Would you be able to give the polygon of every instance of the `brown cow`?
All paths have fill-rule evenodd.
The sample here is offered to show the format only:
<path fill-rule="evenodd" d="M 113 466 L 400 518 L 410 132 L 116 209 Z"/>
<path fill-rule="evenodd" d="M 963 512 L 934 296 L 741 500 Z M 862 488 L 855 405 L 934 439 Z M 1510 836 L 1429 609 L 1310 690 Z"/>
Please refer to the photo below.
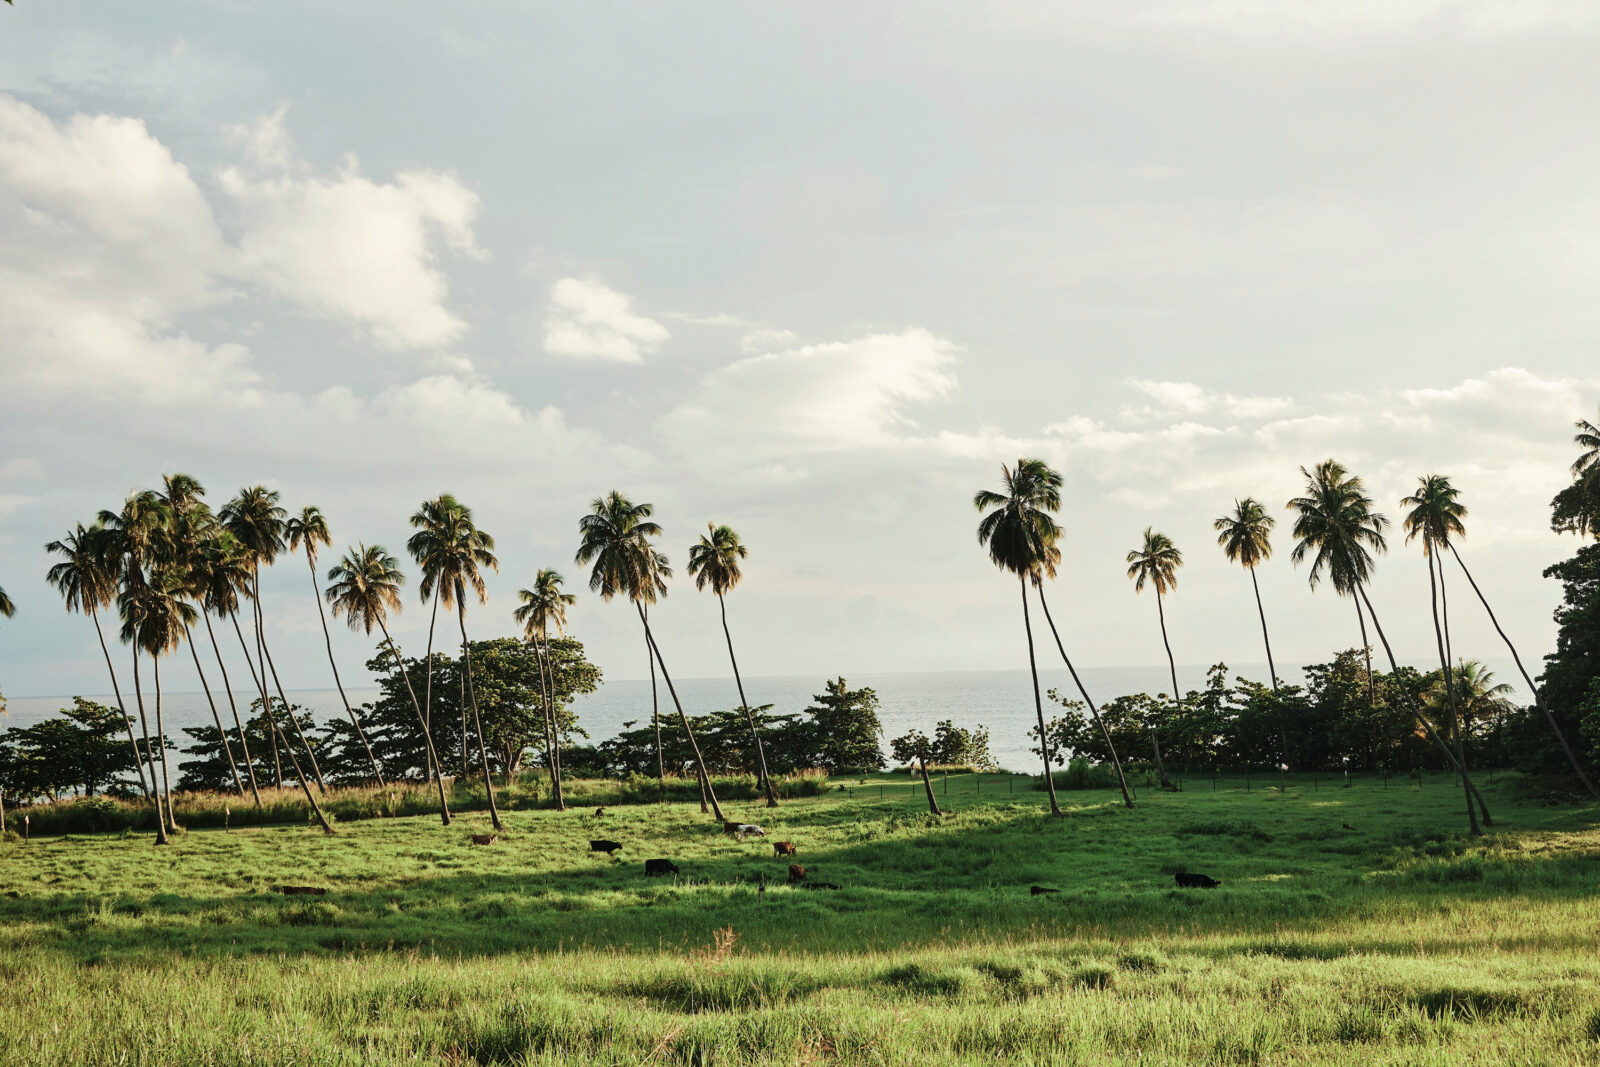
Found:
<path fill-rule="evenodd" d="M 327 889 L 320 887 L 284 885 L 274 888 L 279 892 L 285 895 L 326 895 Z"/>
<path fill-rule="evenodd" d="M 470 836 L 472 844 L 482 846 L 492 845 L 497 840 L 498 834 L 474 834 Z"/>
<path fill-rule="evenodd" d="M 797 850 L 794 843 L 787 841 L 774 842 L 774 848 L 775 856 L 792 856 L 797 855 Z"/>
<path fill-rule="evenodd" d="M 788 879 L 791 884 L 804 882 L 806 875 L 806 871 L 805 867 L 799 864 L 791 864 L 788 870 L 789 872 Z"/>

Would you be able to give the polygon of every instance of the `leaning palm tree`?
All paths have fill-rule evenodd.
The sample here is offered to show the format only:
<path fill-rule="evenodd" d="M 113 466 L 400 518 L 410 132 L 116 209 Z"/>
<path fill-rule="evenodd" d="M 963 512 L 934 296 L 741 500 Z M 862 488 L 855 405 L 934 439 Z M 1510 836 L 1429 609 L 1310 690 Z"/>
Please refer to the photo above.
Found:
<path fill-rule="evenodd" d="M 409 518 L 410 525 L 418 531 L 407 542 L 408 552 L 420 567 L 425 555 L 434 550 L 433 546 L 441 539 L 446 516 L 458 504 L 450 494 L 442 494 L 437 497 L 423 502 Z M 440 596 L 444 589 L 437 583 L 429 583 L 425 570 L 421 598 L 423 602 L 432 601 L 425 659 L 425 689 L 423 701 L 423 713 L 426 726 L 431 733 L 432 709 L 433 646 Z M 464 774 L 466 759 L 466 731 L 463 723 L 461 762 Z M 444 774 L 443 764 L 429 767 L 429 775 Z"/>
<path fill-rule="evenodd" d="M 591 502 L 591 513 L 579 519 L 580 546 L 574 560 L 579 565 L 593 564 L 589 586 L 607 602 L 617 595 L 625 595 L 634 604 L 644 630 L 647 645 L 663 676 L 691 748 L 700 784 L 717 819 L 724 819 L 694 733 L 679 699 L 651 629 L 646 608 L 666 594 L 666 579 L 672 575 L 669 562 L 649 541 L 661 533 L 659 525 L 650 520 L 654 505 L 633 503 L 616 490 Z"/>
<path fill-rule="evenodd" d="M 52 565 L 46 579 L 62 595 L 68 612 L 80 612 L 91 616 L 113 686 L 113 690 L 126 730 L 142 792 L 147 800 L 151 794 L 144 775 L 144 762 L 138 747 L 105 639 L 99 616 L 100 611 L 115 604 L 116 584 L 106 552 L 108 545 L 105 528 L 97 523 L 87 528 L 80 523 L 65 536 L 46 545 L 46 552 L 64 557 L 62 561 Z M 4 610 L 5 615 L 10 616 L 13 610 Z"/>
<path fill-rule="evenodd" d="M 335 618 L 345 616 L 351 631 L 359 629 L 370 636 L 374 625 L 378 626 L 396 669 L 404 682 L 422 730 L 427 763 L 438 766 L 431 735 L 400 652 L 386 626 L 387 613 L 401 611 L 400 589 L 406 580 L 395 557 L 380 545 L 358 544 L 346 552 L 342 560 L 327 572 L 328 586 L 323 594 Z M 451 817 L 442 776 L 434 776 L 441 804 L 441 818 L 444 825 L 450 825 Z"/>
<path fill-rule="evenodd" d="M 424 600 L 435 591 L 445 607 L 456 609 L 460 631 L 464 671 L 464 683 L 479 749 L 480 763 L 492 825 L 496 831 L 504 829 L 498 813 L 487 757 L 487 748 L 478 708 L 472 672 L 471 651 L 465 625 L 467 591 L 469 586 L 481 604 L 487 603 L 487 592 L 481 569 L 486 567 L 498 571 L 493 537 L 476 526 L 470 508 L 446 497 L 451 502 L 438 512 L 438 524 L 413 537 L 408 546 L 416 556 L 423 572 L 422 593 Z"/>
<path fill-rule="evenodd" d="M 1256 567 L 1271 558 L 1272 550 L 1270 536 L 1276 522 L 1255 499 L 1248 497 L 1236 500 L 1233 513 L 1217 518 L 1213 525 L 1218 534 L 1217 542 L 1229 560 L 1246 568 L 1250 575 L 1258 610 L 1274 693 L 1279 693 L 1279 685 L 1270 645 L 1270 639 L 1256 575 Z"/>
<path fill-rule="evenodd" d="M 144 585 L 124 590 L 118 604 L 123 622 L 121 637 L 151 658 L 154 682 L 156 727 L 156 750 L 160 756 L 161 780 L 158 790 L 158 844 L 168 844 L 168 829 L 176 830 L 164 722 L 163 698 L 160 671 L 162 657 L 174 651 L 183 641 L 188 625 L 194 621 L 195 609 L 181 598 L 181 574 L 159 565 L 146 571 Z M 148 732 L 145 745 L 150 748 Z M 152 762 L 152 779 L 156 773 Z"/>
<path fill-rule="evenodd" d="M 1293 533 L 1298 541 L 1290 557 L 1297 565 L 1309 557 L 1312 563 L 1307 581 L 1314 590 L 1325 572 L 1338 593 L 1357 599 L 1358 609 L 1365 604 L 1394 673 L 1400 669 L 1365 589 L 1374 568 L 1373 552 L 1385 552 L 1387 544 L 1383 531 L 1389 524 L 1386 517 L 1372 510 L 1373 500 L 1366 492 L 1361 477 L 1352 475 L 1334 459 L 1327 459 L 1312 470 L 1300 469 L 1306 480 L 1306 495 L 1292 499 L 1286 506 L 1297 513 Z M 1402 688 L 1414 717 L 1462 778 L 1473 799 L 1477 800 L 1477 812 L 1468 804 L 1469 827 L 1478 833 L 1478 813 L 1487 825 L 1492 822 L 1486 804 L 1448 743 L 1438 734 L 1410 693 Z"/>
<path fill-rule="evenodd" d="M 718 526 L 708 523 L 708 534 L 702 535 L 689 552 L 688 572 L 695 580 L 696 588 L 702 591 L 709 585 L 718 599 L 722 625 L 741 703 L 758 757 L 759 784 L 765 791 L 768 807 L 776 807 L 778 803 L 774 787 L 767 769 L 763 745 L 742 686 L 742 679 L 734 652 L 726 614 L 725 595 L 737 587 L 742 578 L 740 560 L 748 557 L 748 550 L 734 530 L 726 525 Z"/>
<path fill-rule="evenodd" d="M 1141 546 L 1127 553 L 1125 561 L 1128 565 L 1127 577 L 1135 582 L 1135 593 L 1141 592 L 1148 582 L 1155 588 L 1161 630 L 1172 682 L 1173 704 L 1176 711 L 1182 698 L 1176 677 L 1175 662 L 1165 626 L 1163 599 L 1176 586 L 1176 570 L 1182 566 L 1182 554 L 1168 536 L 1147 527 L 1143 533 Z M 1155 725 L 1152 721 L 1150 728 L 1152 747 L 1158 779 L 1164 788 L 1173 786 L 1165 774 Z"/>
<path fill-rule="evenodd" d="M 284 528 L 289 551 L 303 550 L 308 562 L 328 657 L 337 688 L 352 725 L 367 754 L 379 787 L 385 785 L 382 772 L 367 738 L 343 688 L 331 645 L 331 638 L 316 576 L 316 564 L 318 545 L 332 545 L 331 536 L 324 516 L 316 506 L 305 506 L 300 515 L 289 518 Z"/>
<path fill-rule="evenodd" d="M 211 621 L 213 613 L 219 618 L 231 618 L 254 678 L 254 673 L 237 619 L 239 588 L 247 586 L 248 572 L 245 553 L 232 534 L 219 527 L 213 527 L 199 544 L 190 565 L 190 594 L 198 604 L 219 671 L 235 725 L 235 730 L 255 806 L 260 809 L 262 805 L 254 764 L 230 679 Z M 276 752 L 276 728 L 270 734 Z"/>
<path fill-rule="evenodd" d="M 1060 508 L 1061 476 L 1041 460 L 1020 458 L 1012 469 L 1002 464 L 1003 492 L 979 490 L 972 500 L 977 511 L 986 512 L 977 527 L 978 542 L 986 547 L 991 561 L 1001 569 L 1017 576 L 1024 610 L 1024 621 L 1046 786 L 1052 816 L 1064 817 L 1057 799 L 1051 767 L 1051 752 L 1042 706 L 1027 597 L 1028 581 L 1053 565 L 1052 550 L 1060 531 L 1050 514 Z"/>
<path fill-rule="evenodd" d="M 520 606 L 513 611 L 514 620 L 523 626 L 524 636 L 534 648 L 539 668 L 542 693 L 547 764 L 551 775 L 553 796 L 557 810 L 566 810 L 563 788 L 560 754 L 560 730 L 554 698 L 554 664 L 547 661 L 548 641 L 551 628 L 558 633 L 564 632 L 566 621 L 566 609 L 577 602 L 576 595 L 561 592 L 563 577 L 552 569 L 539 569 L 533 587 L 517 591 Z"/>

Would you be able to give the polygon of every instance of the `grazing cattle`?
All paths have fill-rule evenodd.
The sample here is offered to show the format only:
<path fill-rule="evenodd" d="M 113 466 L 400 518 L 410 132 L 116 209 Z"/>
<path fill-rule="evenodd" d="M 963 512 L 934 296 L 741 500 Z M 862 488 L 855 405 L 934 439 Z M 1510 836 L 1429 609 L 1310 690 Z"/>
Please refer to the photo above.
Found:
<path fill-rule="evenodd" d="M 496 841 L 498 834 L 474 834 L 470 836 L 472 845 L 484 846 L 491 845 Z"/>
<path fill-rule="evenodd" d="M 679 868 L 669 859 L 660 858 L 645 860 L 645 875 L 674 874 L 679 873 Z"/>
<path fill-rule="evenodd" d="M 326 895 L 327 889 L 320 887 L 284 885 L 274 888 L 279 892 L 285 895 Z"/>
<path fill-rule="evenodd" d="M 1180 888 L 1212 888 L 1220 886 L 1220 882 L 1204 874 L 1192 873 L 1176 873 L 1175 878 L 1176 885 Z"/>
<path fill-rule="evenodd" d="M 1353 831 L 1356 829 L 1348 823 L 1341 823 L 1343 829 L 1347 831 Z"/>
<path fill-rule="evenodd" d="M 775 856 L 793 856 L 797 854 L 797 849 L 793 842 L 786 841 L 774 842 L 774 850 Z"/>
<path fill-rule="evenodd" d="M 804 866 L 799 864 L 791 864 L 788 869 L 789 872 L 788 879 L 791 884 L 804 882 L 806 875 L 806 870 Z"/>
<path fill-rule="evenodd" d="M 827 882 L 805 882 L 799 888 L 811 890 L 837 890 L 841 888 L 839 885 Z"/>
<path fill-rule="evenodd" d="M 735 821 L 723 821 L 723 832 L 730 835 L 735 835 L 743 824 Z"/>
<path fill-rule="evenodd" d="M 594 813 L 595 817 L 599 818 L 603 818 L 605 815 L 605 808 L 602 806 L 596 809 Z"/>
<path fill-rule="evenodd" d="M 760 825 L 731 822 L 724 822 L 724 832 L 741 840 L 749 836 L 765 836 L 766 832 Z"/>
<path fill-rule="evenodd" d="M 1037 885 L 1030 886 L 1030 894 L 1036 896 L 1050 894 L 1059 894 L 1060 890 Z"/>
<path fill-rule="evenodd" d="M 620 843 L 613 841 L 600 839 L 602 840 L 591 840 L 590 843 L 591 852 L 603 852 L 609 855 L 619 850 L 623 847 Z"/>

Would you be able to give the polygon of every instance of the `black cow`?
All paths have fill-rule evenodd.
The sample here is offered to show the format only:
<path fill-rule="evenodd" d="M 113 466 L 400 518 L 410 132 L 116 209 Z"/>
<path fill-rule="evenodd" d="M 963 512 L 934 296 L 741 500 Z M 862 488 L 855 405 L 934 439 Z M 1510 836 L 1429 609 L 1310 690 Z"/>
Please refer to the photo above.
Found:
<path fill-rule="evenodd" d="M 800 888 L 808 890 L 837 890 L 842 887 L 833 883 L 816 881 L 802 883 Z"/>
<path fill-rule="evenodd" d="M 1178 888 L 1212 888 L 1220 886 L 1220 882 L 1206 875 L 1197 873 L 1177 873 L 1174 879 Z"/>
<path fill-rule="evenodd" d="M 670 859 L 658 858 L 645 861 L 645 875 L 674 874 L 679 873 L 679 868 Z"/>
<path fill-rule="evenodd" d="M 623 847 L 619 842 L 601 839 L 600 840 L 590 840 L 590 847 L 592 852 L 603 852 L 609 854 L 613 853 Z"/>
<path fill-rule="evenodd" d="M 1061 890 L 1033 884 L 1030 888 L 1030 894 L 1036 896 L 1050 894 L 1059 894 Z"/>

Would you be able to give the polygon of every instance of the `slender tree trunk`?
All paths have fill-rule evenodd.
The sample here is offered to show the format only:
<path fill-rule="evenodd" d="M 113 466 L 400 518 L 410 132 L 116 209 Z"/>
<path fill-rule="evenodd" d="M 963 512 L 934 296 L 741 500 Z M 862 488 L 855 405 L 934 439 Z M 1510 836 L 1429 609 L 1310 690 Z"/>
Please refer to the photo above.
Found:
<path fill-rule="evenodd" d="M 165 796 L 167 818 L 170 830 L 175 833 L 179 828 L 175 817 L 165 734 L 164 729 L 162 689 L 160 674 L 160 656 L 152 655 L 156 705 L 157 740 L 161 758 L 162 785 Z"/>
<path fill-rule="evenodd" d="M 423 733 L 426 758 L 431 766 L 440 766 L 425 716 L 416 696 L 403 660 L 382 619 L 378 619 L 379 625 L 399 673 L 404 681 Z M 442 825 L 449 826 L 452 820 L 445 791 L 442 775 L 435 775 L 433 779 L 437 786 L 441 803 L 441 813 Z"/>
<path fill-rule="evenodd" d="M 190 628 L 186 623 L 184 628 L 186 641 L 191 651 L 192 658 L 219 733 L 219 739 L 236 785 L 236 789 L 241 798 L 244 796 L 244 785 L 233 757 L 227 735 L 199 661 L 198 652 L 194 645 Z"/>
<path fill-rule="evenodd" d="M 926 761 L 919 752 L 918 761 L 927 799 L 931 813 L 939 817 L 944 814 L 938 804 L 931 786 L 931 782 Z"/>
<path fill-rule="evenodd" d="M 1258 583 L 1254 567 L 1249 567 L 1249 571 L 1258 608 L 1266 653 L 1269 663 L 1269 671 L 1275 696 L 1279 695 L 1279 680 L 1276 672 L 1270 645 L 1270 640 Z"/>
<path fill-rule="evenodd" d="M 652 721 L 655 733 L 655 741 L 658 760 L 658 781 L 664 782 L 664 754 L 660 721 L 658 691 L 655 661 L 647 633 L 646 637 L 647 647 L 647 657 L 649 664 L 652 698 Z"/>
<path fill-rule="evenodd" d="M 262 805 L 252 759 L 247 743 L 243 726 L 231 685 L 209 617 L 209 612 L 201 611 L 219 668 L 234 720 L 255 805 L 260 810 Z"/>
<path fill-rule="evenodd" d="M 1367 674 L 1367 685 L 1370 705 L 1376 705 L 1375 682 L 1373 676 L 1371 660 L 1371 647 L 1366 628 L 1360 597 L 1354 598 L 1362 640 Z"/>
<path fill-rule="evenodd" d="M 142 687 L 138 662 L 139 650 L 137 644 L 133 644 L 133 671 L 137 704 L 145 746 L 146 759 L 150 761 L 152 790 L 151 795 L 157 817 L 157 832 L 155 844 L 164 845 L 169 844 L 166 815 L 164 811 L 159 784 L 156 778 L 148 721 L 142 697 Z"/>
<path fill-rule="evenodd" d="M 289 745 L 278 723 L 266 682 L 265 665 L 264 660 L 261 671 L 258 675 L 253 664 L 251 669 L 263 704 L 263 711 L 269 727 L 269 734 L 276 742 L 282 740 L 281 750 L 288 755 L 297 781 L 305 798 L 324 833 L 331 835 L 335 832 L 310 789 L 308 778 L 300 766 L 293 747 Z M 235 610 L 230 614 L 242 645 L 244 641 Z M 255 612 L 258 642 L 260 638 L 260 614 Z M 285 710 L 293 720 L 292 710 L 285 699 Z M 249 661 L 249 648 L 245 645 L 246 660 Z M 280 770 L 277 784 L 281 787 L 282 778 Z M 264 652 L 264 645 L 258 645 L 258 651 Z"/>
<path fill-rule="evenodd" d="M 764 748 L 759 733 L 756 728 L 752 710 L 749 705 L 742 686 L 742 679 L 738 666 L 727 621 L 724 597 L 719 593 L 718 598 L 722 624 L 740 698 L 757 752 L 760 781 L 758 785 L 764 788 L 768 807 L 777 807 L 778 803 L 774 788 L 769 775 L 764 754 Z"/>
<path fill-rule="evenodd" d="M 1406 689 L 1405 696 L 1417 721 L 1422 725 L 1427 736 L 1437 744 L 1451 764 L 1461 776 L 1471 796 L 1477 800 L 1480 815 L 1483 825 L 1494 825 L 1483 798 L 1471 780 L 1466 770 L 1456 758 L 1449 745 L 1445 742 L 1427 719 L 1413 696 Z M 1358 583 L 1355 587 L 1358 596 L 1364 601 L 1394 673 L 1398 674 L 1398 664 L 1363 586 Z"/>
<path fill-rule="evenodd" d="M 353 726 L 367 754 L 379 787 L 385 786 L 381 768 L 357 717 L 351 706 L 343 689 L 332 648 L 326 613 L 318 587 L 314 560 L 309 551 L 310 545 L 309 540 L 306 546 L 308 550 L 307 557 L 313 583 L 314 598 L 319 609 L 319 616 L 324 634 L 326 647 L 331 669 L 343 704 Z"/>
<path fill-rule="evenodd" d="M 1435 575 L 1435 553 L 1431 538 L 1425 538 L 1424 549 L 1430 577 L 1430 606 L 1435 629 L 1437 650 L 1440 658 L 1448 711 L 1447 729 L 1453 734 L 1456 762 L 1465 770 L 1465 762 L 1461 737 L 1452 668 L 1446 651 L 1439 609 L 1438 591 Z M 1473 801 L 1472 791 L 1464 786 L 1470 833 L 1474 836 L 1481 834 Z"/>
<path fill-rule="evenodd" d="M 436 586 L 431 612 L 426 658 L 425 693 L 423 705 L 423 721 L 424 731 L 430 738 L 429 759 L 434 761 L 437 757 L 431 746 L 431 716 L 432 712 L 431 691 L 433 668 L 432 658 L 434 635 L 439 599 L 439 594 Z M 430 774 L 443 776 L 443 763 L 432 763 L 429 770 Z"/>
<path fill-rule="evenodd" d="M 559 723 L 554 702 L 554 683 L 551 668 L 541 641 L 535 636 L 534 645 L 539 669 L 545 715 L 544 720 L 547 745 L 547 763 L 551 777 L 554 803 L 557 811 L 566 811 L 559 753 Z"/>
<path fill-rule="evenodd" d="M 1515 647 L 1499 623 L 1487 600 L 1460 556 L 1453 543 L 1449 543 L 1450 550 L 1484 608 L 1497 632 L 1511 653 L 1521 675 L 1535 698 L 1536 704 L 1556 737 L 1569 763 L 1579 780 L 1592 795 L 1600 798 L 1600 791 L 1586 773 L 1568 741 L 1523 664 Z"/>
<path fill-rule="evenodd" d="M 112 682 L 114 692 L 127 734 L 130 745 L 135 757 L 135 768 L 138 775 L 142 793 L 148 801 L 150 792 L 145 779 L 143 765 L 136 740 L 132 730 L 132 721 L 126 710 L 112 662 L 98 618 L 97 610 L 91 605 L 89 609 Z"/>
<path fill-rule="evenodd" d="M 252 683 L 263 704 L 263 713 L 271 724 L 267 731 L 267 736 L 272 747 L 273 761 L 273 786 L 281 789 L 283 781 L 280 750 L 278 744 L 278 730 L 268 702 L 269 698 L 262 674 L 257 672 L 257 666 L 252 657 L 248 644 L 244 638 L 235 608 L 230 610 L 230 617 L 251 675 Z"/>
<path fill-rule="evenodd" d="M 255 592 L 254 611 L 257 639 L 265 671 L 270 671 L 274 687 L 283 702 L 287 716 L 305 750 L 320 792 L 326 794 L 326 786 L 313 750 L 298 721 L 286 696 L 264 637 L 264 613 L 261 606 L 259 590 L 259 563 L 256 563 L 253 582 Z M 295 764 L 298 770 L 298 760 Z"/>
<path fill-rule="evenodd" d="M 481 766 L 493 828 L 501 832 L 504 828 L 498 812 L 487 756 L 485 739 L 473 683 L 469 643 L 464 624 L 464 590 L 458 590 L 457 602 L 459 627 L 461 633 L 467 695 L 470 701 L 473 727 L 477 737 Z"/>
<path fill-rule="evenodd" d="M 1093 721 L 1099 730 L 1111 756 L 1126 808 L 1135 806 L 1124 771 L 1110 734 L 1099 714 L 1097 708 L 1078 675 L 1072 662 L 1066 653 L 1048 608 L 1041 584 L 1035 584 L 1041 605 L 1059 652 L 1078 690 L 1089 708 Z"/>
<path fill-rule="evenodd" d="M 1059 805 L 1053 780 L 1051 750 L 1046 723 L 1043 714 L 1042 705 L 1027 596 L 1027 578 L 1019 575 L 1019 586 L 1021 591 L 1030 668 L 1043 763 L 1045 781 L 1052 817 L 1065 817 Z"/>
<path fill-rule="evenodd" d="M 1172 683 L 1174 713 L 1178 709 L 1181 696 L 1176 678 L 1175 661 L 1165 629 L 1163 599 L 1159 586 L 1157 590 L 1158 613 L 1165 650 L 1168 657 Z M 1161 787 L 1171 789 L 1172 785 L 1165 772 L 1159 746 L 1158 735 L 1155 726 L 1151 723 L 1150 730 L 1151 741 L 1158 779 Z"/>
<path fill-rule="evenodd" d="M 714 792 L 697 742 L 655 641 L 642 605 L 636 604 L 654 660 L 660 667 L 662 677 L 666 684 L 691 747 L 702 787 L 706 790 L 713 813 L 718 820 L 726 821 Z"/>
<path fill-rule="evenodd" d="M 562 752 L 562 743 L 555 691 L 554 663 L 547 635 L 541 641 L 547 691 L 546 697 L 553 741 L 554 761 L 558 785 L 562 788 L 562 806 L 565 807 L 564 796 L 564 764 Z"/>

